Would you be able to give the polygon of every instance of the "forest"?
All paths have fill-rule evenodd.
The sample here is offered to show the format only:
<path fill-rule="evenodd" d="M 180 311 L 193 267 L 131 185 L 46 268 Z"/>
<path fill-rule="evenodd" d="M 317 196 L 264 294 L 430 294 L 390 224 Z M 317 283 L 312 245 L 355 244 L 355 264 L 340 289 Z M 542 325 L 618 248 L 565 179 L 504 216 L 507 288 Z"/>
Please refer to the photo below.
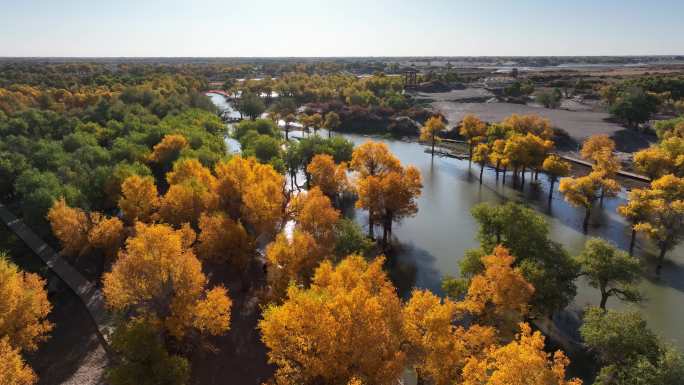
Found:
<path fill-rule="evenodd" d="M 632 255 L 637 234 L 658 247 L 657 274 L 684 234 L 684 118 L 663 119 L 655 124 L 656 143 L 634 154 L 634 169 L 651 181 L 634 189 L 616 211 L 629 222 L 632 235 L 629 251 L 597 236 L 588 240 L 578 256 L 551 238 L 549 222 L 534 209 L 518 202 L 480 203 L 469 211 L 477 226 L 477 248 L 467 250 L 459 264 L 460 276 L 446 276 L 441 283 L 444 295 L 417 286 L 402 296 L 389 270 L 398 249 L 396 226 L 417 214 L 425 180 L 418 167 L 401 161 L 384 142 L 371 138 L 357 145 L 340 134 L 348 132 L 410 138 L 423 143 L 432 158 L 446 141 L 460 139 L 480 186 L 486 168 L 493 170 L 497 181 L 521 188 L 546 177 L 550 203 L 556 187 L 565 201 L 584 212 L 583 229 L 586 234 L 592 214 L 622 190 L 616 144 L 608 135 L 593 135 L 582 143 L 579 154 L 592 168 L 580 174 L 556 150 L 559 132 L 547 118 L 515 113 L 499 122 L 488 122 L 471 113 L 454 123 L 404 92 L 403 78 L 378 71 L 363 77 L 350 73 L 353 62 L 194 64 L 0 62 L 0 202 L 101 292 L 111 319 L 111 335 L 101 336 L 108 350 L 103 382 L 112 385 L 213 383 L 202 372 L 212 356 L 225 358 L 238 366 L 257 359 L 252 379 L 221 373 L 249 383 L 359 385 L 397 384 L 410 371 L 419 384 L 503 385 L 508 384 L 553 385 L 678 385 L 684 377 L 684 355 L 652 330 L 635 306 L 622 311 L 606 307 L 608 302 L 638 303 L 644 299 L 638 285 L 647 266 Z M 41 348 L 55 327 L 49 315 L 61 305 L 40 269 L 33 272 L 9 244 L 0 243 L 0 285 L 0 383 L 10 385 L 52 384 L 30 365 L 41 360 Z M 601 294 L 584 312 L 580 328 L 582 351 L 564 352 L 542 326 L 574 300 L 580 276 Z M 601 92 L 630 127 L 644 119 L 620 112 L 619 104 L 640 96 L 648 107 L 657 92 L 682 100 L 682 81 L 646 79 L 607 86 Z M 225 122 L 205 91 L 221 89 L 243 118 L 235 124 Z M 451 70 L 430 77 L 439 81 L 456 81 L 460 76 Z M 226 137 L 240 143 L 240 153 L 228 152 Z M 349 209 L 363 211 L 365 224 L 348 215 Z M 588 359 L 592 364 L 574 364 L 574 357 Z M 636 86 L 648 93 L 632 95 Z"/>

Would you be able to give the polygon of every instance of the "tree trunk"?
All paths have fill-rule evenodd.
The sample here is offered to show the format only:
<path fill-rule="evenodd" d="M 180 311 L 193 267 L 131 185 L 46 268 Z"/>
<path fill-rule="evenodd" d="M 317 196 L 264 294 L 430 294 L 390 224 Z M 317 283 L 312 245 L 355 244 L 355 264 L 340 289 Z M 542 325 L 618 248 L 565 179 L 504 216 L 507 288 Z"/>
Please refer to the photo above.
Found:
<path fill-rule="evenodd" d="M 554 190 L 555 180 L 555 179 L 551 179 L 550 182 L 549 194 L 548 198 L 549 204 L 552 200 Z"/>
<path fill-rule="evenodd" d="M 368 221 L 369 225 L 369 238 L 374 239 L 373 219 L 373 212 L 369 210 L 369 217 Z"/>
<path fill-rule="evenodd" d="M 603 204 L 603 202 L 605 194 L 605 189 L 603 188 L 601 188 L 600 203 L 601 207 Z"/>
<path fill-rule="evenodd" d="M 499 170 L 500 165 L 500 161 L 497 161 L 495 167 L 496 180 L 498 183 L 499 177 L 500 168 Z"/>
<path fill-rule="evenodd" d="M 469 144 L 469 159 L 468 157 L 469 163 L 469 168 L 471 167 L 472 157 L 473 149 L 473 145 L 471 144 Z"/>
<path fill-rule="evenodd" d="M 587 233 L 588 229 L 588 226 L 591 213 L 591 207 L 589 206 L 590 207 L 586 207 L 585 218 L 584 217 L 583 227 L 584 233 Z"/>
<path fill-rule="evenodd" d="M 333 130 L 329 128 L 328 131 L 328 136 L 329 140 L 331 137 L 332 131 Z"/>
<path fill-rule="evenodd" d="M 481 166 L 481 168 L 479 177 L 479 181 L 480 185 L 482 184 L 483 180 L 483 175 L 484 167 L 485 167 L 483 163 Z"/>
<path fill-rule="evenodd" d="M 656 275 L 660 276 L 660 274 L 662 267 L 667 249 L 666 244 L 663 244 L 660 249 L 656 270 Z"/>
<path fill-rule="evenodd" d="M 606 289 L 601 289 L 601 297 L 600 308 L 604 310 L 606 309 L 606 304 L 609 297 L 605 290 Z"/>
<path fill-rule="evenodd" d="M 286 124 L 285 131 L 286 137 L 286 141 L 289 141 L 289 128 Z"/>
<path fill-rule="evenodd" d="M 631 255 L 633 255 L 633 251 L 635 244 L 636 235 L 636 231 L 633 226 L 632 229 L 630 242 L 629 251 L 630 256 Z"/>
<path fill-rule="evenodd" d="M 505 185 L 507 169 L 507 167 L 505 167 L 502 171 L 503 175 L 502 176 L 502 184 Z"/>
<path fill-rule="evenodd" d="M 434 157 L 435 145 L 435 139 L 433 134 L 432 141 L 432 148 L 431 152 L 433 158 Z"/>
<path fill-rule="evenodd" d="M 388 231 L 386 224 L 386 220 L 384 224 L 383 222 L 383 228 L 382 245 L 382 249 L 385 250 L 386 248 L 387 243 Z"/>
<path fill-rule="evenodd" d="M 522 186 L 524 189 L 525 181 L 525 173 L 526 169 L 524 165 L 522 169 L 521 188 Z"/>

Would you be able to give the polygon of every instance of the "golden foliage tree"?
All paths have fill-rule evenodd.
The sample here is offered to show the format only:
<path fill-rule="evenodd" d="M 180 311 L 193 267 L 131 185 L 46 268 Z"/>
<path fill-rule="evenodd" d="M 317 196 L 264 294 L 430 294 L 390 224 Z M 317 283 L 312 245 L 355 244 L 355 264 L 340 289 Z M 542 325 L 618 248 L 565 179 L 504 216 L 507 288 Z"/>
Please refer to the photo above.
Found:
<path fill-rule="evenodd" d="M 352 154 L 352 159 L 350 163 L 350 168 L 359 173 L 362 178 L 369 176 L 378 176 L 393 171 L 398 171 L 401 167 L 401 163 L 390 151 L 386 144 L 381 142 L 368 141 L 355 148 Z"/>
<path fill-rule="evenodd" d="M 152 153 L 150 154 L 149 159 L 151 161 L 162 165 L 169 166 L 179 157 L 182 150 L 188 147 L 188 141 L 184 136 L 177 134 L 171 134 L 163 137 L 161 141 L 153 147 Z"/>
<path fill-rule="evenodd" d="M 159 215 L 163 221 L 170 224 L 177 225 L 184 223 L 190 223 L 196 225 L 202 213 L 214 210 L 218 207 L 218 196 L 215 191 L 210 189 L 206 186 L 196 180 L 192 180 L 183 183 L 171 185 L 166 193 L 161 200 L 159 210 Z"/>
<path fill-rule="evenodd" d="M 569 364 L 569 360 L 561 351 L 557 351 L 552 355 L 544 351 L 544 338 L 539 331 L 532 333 L 531 329 L 528 324 L 520 323 L 521 332 L 516 336 L 515 340 L 504 346 L 493 346 L 487 350 L 485 356 L 481 358 L 476 356 L 469 358 L 463 372 L 463 385 L 581 385 L 581 380 L 577 379 L 565 380 L 566 368 Z"/>
<path fill-rule="evenodd" d="M 306 384 L 323 383 L 331 385 L 346 385 L 355 378 L 369 384 L 393 384 L 398 381 L 406 363 L 405 354 L 402 350 L 402 328 L 401 303 L 393 286 L 381 268 L 385 258 L 379 258 L 370 264 L 359 256 L 350 256 L 335 267 L 329 262 L 325 262 L 317 269 L 310 290 L 291 286 L 283 305 L 272 305 L 267 308 L 259 325 L 264 343 L 269 349 L 269 362 L 277 366 L 275 377 L 277 384 Z"/>
<path fill-rule="evenodd" d="M 638 152 L 634 154 L 634 163 L 638 171 L 643 173 L 653 180 L 668 174 L 672 174 L 679 177 L 684 177 L 684 137 L 672 136 L 663 140 L 657 145 Z M 684 126 L 684 122 L 680 125 Z"/>
<path fill-rule="evenodd" d="M 534 287 L 526 281 L 521 271 L 513 266 L 515 259 L 504 246 L 496 246 L 492 254 L 481 258 L 484 268 L 483 272 L 473 277 L 464 300 L 459 306 L 474 315 L 482 323 L 496 326 L 505 337 L 510 330 L 511 334 L 516 326 L 529 311 L 529 302 L 534 292 Z"/>
<path fill-rule="evenodd" d="M 51 225 L 52 231 L 55 236 L 60 242 L 63 254 L 71 256 L 80 256 L 87 252 L 89 246 L 88 235 L 91 225 L 87 214 L 82 210 L 78 208 L 73 208 L 68 205 L 63 197 L 55 202 L 48 212 L 47 217 Z"/>
<path fill-rule="evenodd" d="M 255 244 L 254 240 L 246 231 L 240 222 L 232 220 L 229 216 L 221 212 L 217 212 L 210 214 L 202 213 L 199 222 L 200 234 L 197 249 L 199 256 L 205 260 L 220 262 L 227 262 L 240 270 L 244 269 L 255 252 Z"/>
<path fill-rule="evenodd" d="M 628 192 L 628 200 L 626 204 L 622 205 L 617 208 L 618 213 L 627 219 L 631 224 L 631 236 L 629 250 L 631 255 L 634 249 L 637 230 L 635 225 L 647 219 L 649 214 L 651 202 L 649 198 L 649 191 L 646 189 L 634 189 Z"/>
<path fill-rule="evenodd" d="M 4 254 L 0 254 L 0 340 L 6 340 L 12 347 L 21 351 L 36 351 L 38 343 L 47 339 L 47 335 L 52 329 L 52 324 L 46 319 L 52 307 L 48 301 L 45 281 L 36 274 L 21 272 L 17 266 L 10 262 Z"/>
<path fill-rule="evenodd" d="M 608 178 L 604 178 L 604 174 L 600 172 L 593 172 L 588 175 L 575 178 L 567 177 L 560 180 L 559 191 L 564 194 L 565 200 L 574 206 L 585 208 L 585 215 L 583 223 L 583 228 L 585 232 L 587 231 L 592 208 L 597 200 L 603 196 L 612 196 L 616 195 L 620 188 L 615 180 Z"/>
<path fill-rule="evenodd" d="M 420 134 L 420 140 L 424 142 L 429 142 L 431 145 L 431 153 L 434 158 L 434 152 L 435 144 L 441 140 L 438 135 L 446 129 L 446 127 L 441 117 L 439 116 L 434 116 L 429 118 L 421 129 Z"/>
<path fill-rule="evenodd" d="M 656 179 L 662 176 L 674 167 L 675 160 L 667 153 L 659 147 L 651 147 L 646 149 L 639 151 L 634 154 L 634 164 L 636 169 L 648 177 L 652 180 Z"/>
<path fill-rule="evenodd" d="M 404 334 L 410 346 L 409 353 L 409 360 L 414 363 L 418 377 L 429 379 L 429 383 L 436 385 L 448 385 L 456 383 L 460 383 L 462 370 L 468 358 L 475 355 L 480 355 L 488 347 L 496 342 L 496 329 L 487 326 L 473 325 L 468 328 L 457 326 L 456 322 L 461 316 L 457 304 L 447 299 L 442 300 L 428 290 L 414 290 L 409 301 L 405 305 L 403 309 Z"/>
<path fill-rule="evenodd" d="M 571 172 L 571 166 L 569 162 L 565 161 L 557 155 L 549 155 L 544 161 L 542 165 L 542 169 L 546 174 L 549 180 L 549 202 L 551 201 L 553 196 L 554 186 L 558 179 L 562 177 L 566 177 Z"/>
<path fill-rule="evenodd" d="M 400 167 L 396 170 L 375 176 L 371 175 L 357 180 L 357 189 L 359 197 L 355 206 L 368 210 L 369 214 L 369 234 L 372 238 L 372 231 L 374 220 L 379 220 L 383 226 L 383 234 L 382 243 L 386 246 L 392 234 L 392 223 L 407 217 L 415 215 L 418 209 L 416 199 L 421 194 L 422 184 L 420 171 L 413 166 L 404 168 Z"/>
<path fill-rule="evenodd" d="M 216 165 L 215 170 L 217 177 L 217 185 L 216 189 L 219 200 L 219 208 L 227 212 L 234 219 L 240 218 L 245 225 L 254 230 L 255 234 L 273 233 L 282 222 L 286 200 L 284 193 L 285 178 L 269 165 L 260 164 L 255 158 L 243 158 L 236 155 L 227 162 L 221 162 Z"/>
<path fill-rule="evenodd" d="M 481 166 L 479 177 L 479 183 L 482 184 L 483 180 L 483 175 L 484 169 L 487 164 L 490 160 L 490 149 L 489 145 L 485 143 L 481 143 L 476 146 L 473 151 L 472 156 L 472 160 Z"/>
<path fill-rule="evenodd" d="M 606 152 L 612 153 L 615 149 L 615 143 L 608 135 L 602 134 L 592 136 L 585 141 L 584 142 L 580 151 L 580 156 L 586 160 L 590 160 L 597 162 L 600 157 L 605 156 Z"/>
<path fill-rule="evenodd" d="M 119 311 L 131 310 L 154 321 L 176 338 L 181 338 L 191 326 L 211 334 L 221 334 L 229 329 L 231 301 L 222 287 L 206 290 L 207 280 L 202 271 L 200 262 L 187 244 L 187 235 L 166 225 L 160 224 L 147 225 L 139 222 L 135 227 L 136 235 L 127 239 L 125 250 L 121 251 L 111 271 L 105 274 L 103 289 L 108 306 Z"/>
<path fill-rule="evenodd" d="M 0 338 L 0 384 L 5 385 L 32 385 L 37 383 L 38 379 L 34 372 L 24 361 L 20 353 L 19 349 L 13 348 L 10 344 L 7 338 Z"/>
<path fill-rule="evenodd" d="M 645 210 L 644 216 L 634 227 L 637 231 L 642 232 L 657 243 L 660 250 L 658 259 L 657 272 L 660 272 L 666 253 L 674 247 L 681 240 L 684 233 L 684 178 L 679 178 L 670 174 L 662 177 L 652 182 L 650 188 L 637 193 L 633 197 L 642 201 L 634 204 L 642 206 Z"/>
<path fill-rule="evenodd" d="M 291 210 L 296 223 L 296 228 L 302 231 L 309 233 L 314 239 L 321 250 L 321 254 L 330 254 L 335 244 L 335 226 L 340 218 L 340 213 L 333 207 L 329 198 L 323 194 L 318 187 L 314 187 L 307 192 L 297 195 L 291 202 Z"/>
<path fill-rule="evenodd" d="M 345 191 L 350 189 L 347 173 L 347 166 L 345 162 L 338 165 L 335 164 L 333 157 L 327 154 L 316 154 L 307 167 L 307 172 L 310 176 L 311 185 L 320 188 L 321 191 L 333 201 Z"/>
<path fill-rule="evenodd" d="M 522 135 L 525 135 L 529 133 L 539 137 L 545 140 L 548 140 L 552 138 L 554 134 L 552 124 L 547 118 L 543 118 L 535 114 L 523 115 L 513 114 L 500 122 L 504 127 Z"/>
<path fill-rule="evenodd" d="M 314 270 L 322 260 L 324 256 L 318 251 L 320 249 L 315 240 L 309 233 L 301 231 L 295 229 L 290 240 L 284 233 L 280 233 L 276 236 L 275 240 L 268 245 L 266 249 L 266 258 L 268 265 L 267 274 L 267 278 L 271 291 L 271 298 L 278 300 L 284 297 L 291 282 L 298 285 L 308 285 L 312 277 Z"/>
<path fill-rule="evenodd" d="M 122 196 L 119 201 L 119 206 L 127 223 L 132 224 L 137 221 L 150 222 L 159 205 L 159 198 L 156 186 L 152 177 L 142 177 L 134 175 L 125 179 L 121 186 Z"/>
<path fill-rule="evenodd" d="M 189 158 L 185 159 L 181 159 L 174 163 L 173 168 L 166 176 L 167 182 L 171 185 L 195 181 L 211 190 L 215 189 L 216 182 L 216 178 L 212 175 L 211 170 L 203 166 L 197 159 Z"/>
<path fill-rule="evenodd" d="M 107 258 L 112 259 L 115 257 L 122 243 L 125 236 L 124 231 L 124 224 L 119 218 L 113 217 L 106 217 L 99 213 L 91 213 L 92 228 L 90 230 L 88 234 L 88 240 L 90 245 L 95 248 L 102 250 Z"/>
<path fill-rule="evenodd" d="M 487 127 L 486 123 L 476 116 L 471 114 L 464 116 L 464 117 L 459 126 L 459 134 L 465 138 L 469 146 L 469 164 L 473 154 L 473 150 L 476 145 L 486 139 Z"/>

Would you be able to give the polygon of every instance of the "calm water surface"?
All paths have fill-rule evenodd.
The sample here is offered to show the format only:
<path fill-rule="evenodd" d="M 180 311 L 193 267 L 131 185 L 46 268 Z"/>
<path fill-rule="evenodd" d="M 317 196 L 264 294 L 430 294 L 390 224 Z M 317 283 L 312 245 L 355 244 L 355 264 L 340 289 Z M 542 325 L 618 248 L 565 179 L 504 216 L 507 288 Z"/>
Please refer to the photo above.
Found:
<path fill-rule="evenodd" d="M 602 208 L 595 208 L 592 218 L 592 225 L 587 236 L 581 232 L 584 210 L 569 206 L 556 189 L 551 205 L 547 204 L 548 184 L 541 174 L 538 184 L 527 183 L 523 192 L 512 188 L 509 174 L 506 187 L 495 180 L 494 170 L 485 169 L 484 183 L 480 185 L 478 179 L 479 166 L 473 165 L 470 171 L 467 161 L 437 157 L 433 159 L 424 152 L 424 147 L 418 143 L 344 134 L 357 145 L 371 139 L 385 142 L 404 165 L 410 164 L 419 168 L 423 178 L 423 190 L 418 202 L 419 211 L 415 217 L 406 219 L 394 228 L 398 252 L 392 263 L 392 277 L 403 296 L 413 287 L 427 288 L 441 294 L 440 281 L 446 275 L 458 276 L 458 263 L 466 249 L 477 247 L 476 224 L 470 213 L 472 206 L 481 202 L 501 202 L 512 200 L 528 204 L 547 218 L 553 239 L 563 244 L 572 256 L 579 253 L 588 237 L 595 236 L 606 238 L 624 249 L 628 248 L 630 233 L 627 223 L 616 212 L 617 207 L 625 202 L 625 192 L 612 199 L 606 199 Z M 649 241 L 639 237 L 634 254 L 646 262 L 646 270 L 641 288 L 646 300 L 638 306 L 649 323 L 663 338 L 684 350 L 684 245 L 670 251 L 660 279 L 654 277 L 651 259 L 657 252 Z M 590 304 L 597 306 L 600 298 L 598 291 L 589 287 L 581 278 L 578 283 L 578 294 L 571 308 L 580 309 Z M 349 214 L 365 227 L 367 223 L 367 214 L 361 210 L 352 210 Z M 210 97 L 220 108 L 225 108 L 225 99 L 218 95 Z M 612 297 L 608 303 L 609 307 L 620 308 L 625 306 Z M 239 143 L 233 142 L 228 143 L 232 151 L 239 149 Z"/>
<path fill-rule="evenodd" d="M 596 207 L 592 217 L 592 225 L 587 236 L 581 230 L 584 211 L 573 207 L 564 202 L 556 184 L 553 201 L 550 206 L 547 201 L 548 185 L 546 178 L 540 175 L 538 186 L 527 182 L 524 191 L 512 188 L 509 174 L 506 187 L 495 180 L 495 172 L 489 168 L 485 170 L 483 186 L 478 181 L 479 166 L 473 165 L 470 171 L 467 161 L 436 157 L 432 160 L 419 143 L 373 138 L 385 142 L 403 164 L 410 164 L 419 168 L 423 177 L 423 190 L 418 202 L 419 211 L 415 217 L 406 219 L 395 228 L 394 233 L 400 245 L 395 276 L 399 288 L 405 293 L 412 286 L 427 288 L 440 293 L 440 280 L 446 275 L 458 276 L 458 263 L 466 249 L 477 247 L 476 224 L 470 213 L 472 206 L 481 202 L 501 202 L 512 200 L 528 204 L 546 217 L 550 225 L 551 237 L 564 245 L 573 256 L 579 253 L 588 237 L 597 236 L 609 239 L 623 249 L 628 249 L 630 233 L 627 223 L 616 212 L 616 208 L 625 202 L 625 192 L 616 198 L 605 200 L 602 208 Z M 653 329 L 684 351 L 684 273 L 684 247 L 680 246 L 668 254 L 668 260 L 660 279 L 655 278 L 653 264 L 649 261 L 657 252 L 648 240 L 639 237 L 634 254 L 646 261 L 646 271 L 641 287 L 646 300 L 638 306 Z M 578 294 L 572 308 L 582 308 L 589 304 L 598 305 L 600 296 L 597 290 L 588 287 L 582 279 L 578 283 Z M 357 145 L 371 138 L 357 135 L 344 135 Z M 363 211 L 356 211 L 357 219 L 365 226 L 367 217 Z M 625 307 L 616 298 L 610 298 L 609 307 Z"/>

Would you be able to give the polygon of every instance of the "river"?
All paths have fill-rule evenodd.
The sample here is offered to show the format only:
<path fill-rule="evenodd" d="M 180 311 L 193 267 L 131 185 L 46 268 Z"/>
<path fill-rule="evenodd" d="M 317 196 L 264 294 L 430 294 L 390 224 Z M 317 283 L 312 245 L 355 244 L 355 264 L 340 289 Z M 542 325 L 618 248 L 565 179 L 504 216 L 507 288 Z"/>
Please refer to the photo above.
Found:
<path fill-rule="evenodd" d="M 391 274 L 402 295 L 406 295 L 413 286 L 427 288 L 441 294 L 440 281 L 446 275 L 458 276 L 458 263 L 466 249 L 477 247 L 476 224 L 470 213 L 471 206 L 481 202 L 501 202 L 512 200 L 526 203 L 545 216 L 549 223 L 552 238 L 563 244 L 572 256 L 579 253 L 588 237 L 596 236 L 608 239 L 624 249 L 628 248 L 630 232 L 628 225 L 615 209 L 626 201 L 624 190 L 618 197 L 605 200 L 602 208 L 596 207 L 592 217 L 592 225 L 587 236 L 581 230 L 584 210 L 567 205 L 556 188 L 551 205 L 547 203 L 548 185 L 545 177 L 540 175 L 538 186 L 527 182 L 524 191 L 511 188 L 509 176 L 506 187 L 495 180 L 494 170 L 486 169 L 482 186 L 478 180 L 479 166 L 473 165 L 470 171 L 467 161 L 436 157 L 432 159 L 420 143 L 351 134 L 343 134 L 357 145 L 371 139 L 385 142 L 404 165 L 412 164 L 420 169 L 423 179 L 423 190 L 418 202 L 418 214 L 414 217 L 405 219 L 393 229 L 398 246 Z M 637 305 L 653 330 L 680 349 L 684 350 L 684 252 L 684 244 L 669 252 L 660 278 L 656 278 L 651 260 L 656 251 L 649 241 L 639 236 L 634 255 L 645 260 L 645 274 L 640 287 L 645 298 L 643 302 Z M 598 305 L 600 298 L 598 291 L 590 287 L 580 278 L 578 282 L 578 294 L 569 310 L 578 310 L 590 304 Z M 364 226 L 368 223 L 366 213 L 361 210 L 351 210 L 347 213 Z M 609 298 L 608 307 L 615 308 L 626 307 L 616 298 Z M 224 101 L 212 97 L 221 109 Z M 235 151 L 235 141 L 228 145 Z"/>

